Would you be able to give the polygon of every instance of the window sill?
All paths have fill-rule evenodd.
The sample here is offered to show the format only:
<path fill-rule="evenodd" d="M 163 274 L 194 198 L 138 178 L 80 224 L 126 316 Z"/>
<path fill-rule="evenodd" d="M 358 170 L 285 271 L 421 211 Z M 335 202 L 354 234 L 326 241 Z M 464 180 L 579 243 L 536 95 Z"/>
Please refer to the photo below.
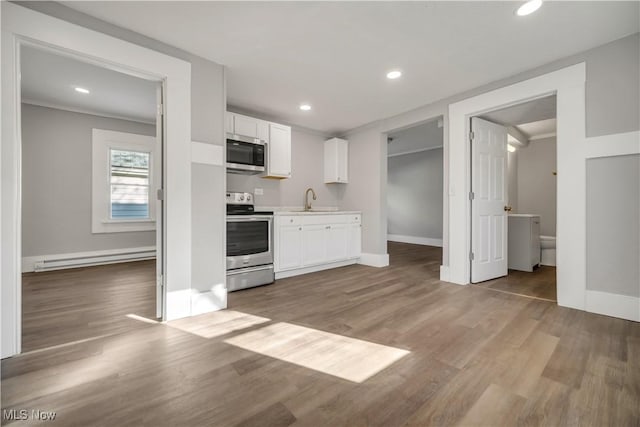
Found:
<path fill-rule="evenodd" d="M 94 221 L 92 224 L 92 234 L 112 233 L 135 232 L 156 231 L 156 221 L 152 219 L 136 220 L 105 220 L 99 221 Z"/>
<path fill-rule="evenodd" d="M 155 219 L 151 218 L 149 219 L 106 219 L 101 222 L 104 224 L 127 224 L 131 223 L 140 224 L 152 223 L 155 224 Z"/>

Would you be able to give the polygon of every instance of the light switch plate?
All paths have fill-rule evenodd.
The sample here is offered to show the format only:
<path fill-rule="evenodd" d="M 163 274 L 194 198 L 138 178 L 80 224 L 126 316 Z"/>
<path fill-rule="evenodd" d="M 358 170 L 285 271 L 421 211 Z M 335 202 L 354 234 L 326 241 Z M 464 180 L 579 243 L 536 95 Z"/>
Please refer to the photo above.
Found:
<path fill-rule="evenodd" d="M 260 196 L 264 194 L 264 192 L 262 188 L 255 188 L 254 191 L 254 196 Z"/>

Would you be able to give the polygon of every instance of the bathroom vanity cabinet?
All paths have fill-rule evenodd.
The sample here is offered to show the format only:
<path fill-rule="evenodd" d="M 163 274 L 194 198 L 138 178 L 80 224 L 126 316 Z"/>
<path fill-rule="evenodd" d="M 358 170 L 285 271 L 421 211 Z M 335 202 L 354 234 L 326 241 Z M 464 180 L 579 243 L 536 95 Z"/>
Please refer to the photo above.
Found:
<path fill-rule="evenodd" d="M 533 268 L 540 265 L 540 216 L 528 214 L 513 214 L 508 216 L 508 269 L 532 272 Z"/>

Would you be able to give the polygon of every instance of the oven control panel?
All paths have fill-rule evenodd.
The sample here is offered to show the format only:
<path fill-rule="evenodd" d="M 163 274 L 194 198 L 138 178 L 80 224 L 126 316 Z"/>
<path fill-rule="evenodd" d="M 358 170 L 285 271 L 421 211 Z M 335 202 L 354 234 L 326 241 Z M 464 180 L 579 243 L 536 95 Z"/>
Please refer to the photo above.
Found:
<path fill-rule="evenodd" d="M 252 205 L 254 201 L 252 193 L 236 192 L 226 192 L 226 203 L 229 204 L 239 205 L 240 204 Z"/>

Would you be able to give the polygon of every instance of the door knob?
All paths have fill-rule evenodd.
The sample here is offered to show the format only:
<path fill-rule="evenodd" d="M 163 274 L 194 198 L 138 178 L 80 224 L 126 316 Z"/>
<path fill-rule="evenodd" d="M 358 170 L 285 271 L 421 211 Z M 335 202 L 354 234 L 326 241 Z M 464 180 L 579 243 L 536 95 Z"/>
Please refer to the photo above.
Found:
<path fill-rule="evenodd" d="M 505 211 L 509 212 L 512 211 L 512 207 L 510 206 L 504 206 L 504 211 Z"/>

